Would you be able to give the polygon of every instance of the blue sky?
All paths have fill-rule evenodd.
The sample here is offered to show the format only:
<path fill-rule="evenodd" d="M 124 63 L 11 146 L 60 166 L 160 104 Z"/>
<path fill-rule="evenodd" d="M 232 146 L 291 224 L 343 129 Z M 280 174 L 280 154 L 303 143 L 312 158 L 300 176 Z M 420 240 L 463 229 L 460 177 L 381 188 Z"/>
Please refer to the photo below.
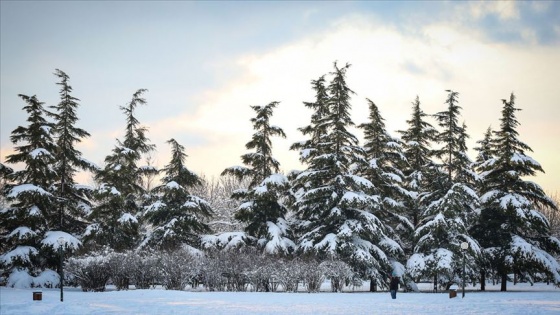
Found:
<path fill-rule="evenodd" d="M 410 114 L 410 104 L 418 94 L 427 114 L 444 110 L 445 89 L 459 91 L 464 118 L 471 136 L 471 149 L 489 125 L 498 128 L 502 99 L 515 91 L 518 102 L 521 139 L 534 149 L 532 156 L 542 164 L 547 173 L 533 179 L 549 191 L 559 191 L 560 168 L 557 164 L 560 108 L 556 94 L 560 59 L 560 2 L 508 2 L 373 1 L 369 2 L 261 1 L 231 2 L 139 1 L 1 1 L 0 48 L 0 160 L 13 151 L 8 134 L 26 119 L 18 93 L 35 95 L 50 106 L 58 103 L 58 90 L 53 72 L 57 67 L 69 74 L 75 97 L 81 98 L 78 125 L 93 135 L 79 146 L 85 157 L 99 164 L 123 134 L 124 118 L 118 107 L 126 104 L 137 89 L 146 87 L 148 105 L 137 109 L 137 118 L 150 129 L 148 136 L 159 149 L 154 155 L 160 167 L 169 161 L 169 148 L 165 141 L 173 137 L 186 147 L 189 167 L 196 172 L 216 176 L 226 167 L 240 164 L 240 155 L 245 153 L 244 144 L 252 137 L 250 105 L 281 101 L 272 122 L 284 129 L 289 138 L 274 140 L 274 152 L 286 171 L 299 167 L 297 153 L 286 150 L 290 144 L 303 139 L 297 128 L 307 124 L 310 114 L 301 104 L 314 98 L 308 82 L 330 71 L 335 60 L 353 64 L 348 73 L 349 86 L 358 93 L 353 98 L 353 119 L 358 125 L 367 118 L 366 96 L 377 103 L 391 133 L 403 128 Z"/>

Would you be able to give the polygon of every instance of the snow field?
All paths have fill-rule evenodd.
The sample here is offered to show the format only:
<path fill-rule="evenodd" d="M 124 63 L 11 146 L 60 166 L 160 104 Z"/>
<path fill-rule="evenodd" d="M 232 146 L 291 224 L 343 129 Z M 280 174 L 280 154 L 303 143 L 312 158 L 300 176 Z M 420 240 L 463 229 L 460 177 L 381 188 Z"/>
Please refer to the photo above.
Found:
<path fill-rule="evenodd" d="M 64 292 L 64 302 L 60 302 L 60 291 L 56 289 L 44 289 L 40 290 L 24 289 L 0 288 L 0 315 L 35 314 L 69 315 L 82 314 L 187 314 L 191 315 L 202 314 L 220 315 L 277 314 L 414 314 L 560 314 L 560 290 L 551 285 L 539 284 L 532 286 L 525 284 L 509 285 L 509 292 L 493 291 L 498 288 L 490 285 L 488 292 L 467 291 L 465 298 L 461 298 L 461 292 L 457 293 L 457 298 L 450 299 L 448 293 L 408 293 L 398 292 L 396 300 L 392 300 L 388 292 L 371 293 L 362 291 L 342 293 L 303 293 L 225 292 L 204 292 L 176 291 L 159 289 L 145 290 L 111 291 L 98 293 L 84 292 L 77 288 L 67 288 Z M 42 301 L 32 301 L 33 291 L 42 291 Z"/>

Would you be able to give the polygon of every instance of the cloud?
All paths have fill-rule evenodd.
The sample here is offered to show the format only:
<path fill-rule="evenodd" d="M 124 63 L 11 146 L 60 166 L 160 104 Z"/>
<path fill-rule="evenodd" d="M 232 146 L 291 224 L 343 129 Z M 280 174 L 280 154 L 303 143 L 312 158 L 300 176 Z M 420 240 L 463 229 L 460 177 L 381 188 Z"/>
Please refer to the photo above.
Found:
<path fill-rule="evenodd" d="M 226 167 L 240 164 L 239 155 L 246 152 L 244 145 L 253 133 L 249 120 L 253 115 L 248 105 L 265 104 L 272 101 L 281 101 L 272 119 L 273 123 L 283 128 L 288 136 L 287 140 L 273 139 L 274 153 L 286 170 L 300 167 L 296 153 L 288 150 L 289 144 L 304 139 L 296 129 L 309 123 L 310 112 L 302 105 L 302 101 L 312 101 L 314 96 L 309 81 L 332 70 L 332 64 L 336 59 L 341 63 L 349 62 L 353 65 L 348 72 L 348 85 L 357 93 L 353 98 L 353 121 L 358 124 L 366 121 L 367 113 L 366 97 L 376 102 L 386 120 L 388 131 L 394 134 L 396 130 L 407 128 L 405 122 L 409 117 L 412 100 L 418 95 L 426 112 L 431 114 L 445 109 L 446 88 L 460 91 L 460 102 L 471 139 L 470 148 L 481 138 L 488 125 L 498 129 L 501 109 L 500 99 L 508 97 L 513 90 L 518 98 L 518 106 L 525 110 L 519 116 L 521 138 L 536 150 L 534 156 L 553 177 L 560 173 L 550 149 L 556 143 L 548 134 L 559 131 L 552 114 L 559 111 L 555 108 L 555 74 L 559 71 L 557 57 L 558 49 L 553 47 L 511 45 L 489 42 L 479 33 L 460 26 L 446 23 L 431 24 L 422 28 L 421 36 L 408 35 L 394 28 L 371 21 L 366 16 L 352 15 L 332 24 L 328 30 L 282 46 L 262 54 L 246 55 L 236 61 L 242 70 L 242 74 L 220 89 L 206 91 L 198 106 L 199 110 L 193 119 L 192 127 L 202 134 L 210 134 L 208 146 L 195 149 L 191 155 L 192 161 L 201 159 L 208 163 L 196 163 L 199 169 L 211 174 Z M 543 185 L 550 187 L 556 184 L 547 176 Z M 549 125 L 550 131 L 546 131 L 539 126 Z M 506 17 L 512 14 L 499 11 Z"/>
<path fill-rule="evenodd" d="M 472 1 L 468 3 L 470 13 L 473 17 L 478 19 L 486 17 L 488 15 L 493 15 L 497 16 L 501 20 L 507 20 L 518 19 L 520 16 L 519 10 L 516 2 L 512 0 L 506 1 Z"/>

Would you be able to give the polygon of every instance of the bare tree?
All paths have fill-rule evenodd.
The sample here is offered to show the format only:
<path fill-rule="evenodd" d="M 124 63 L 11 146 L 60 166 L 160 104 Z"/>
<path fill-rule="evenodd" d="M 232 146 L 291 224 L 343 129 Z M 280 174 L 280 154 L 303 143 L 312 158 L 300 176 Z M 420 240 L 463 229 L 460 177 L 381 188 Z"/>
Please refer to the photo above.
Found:
<path fill-rule="evenodd" d="M 553 236 L 560 237 L 560 211 L 557 210 L 551 207 L 545 206 L 539 206 L 539 211 L 546 216 L 549 222 L 551 230 L 551 233 Z M 553 193 L 546 193 L 550 197 L 556 206 L 556 208 L 560 208 L 560 196 L 557 191 Z"/>
<path fill-rule="evenodd" d="M 231 175 L 224 175 L 216 179 L 215 177 L 209 178 L 204 175 L 200 175 L 202 185 L 193 188 L 192 193 L 197 195 L 209 202 L 215 212 L 211 222 L 208 222 L 214 232 L 219 233 L 223 232 L 240 231 L 244 229 L 238 221 L 234 219 L 234 213 L 240 204 L 240 201 L 231 198 L 232 193 L 239 189 L 244 189 L 248 187 L 248 180 L 239 180 L 235 177 Z"/>

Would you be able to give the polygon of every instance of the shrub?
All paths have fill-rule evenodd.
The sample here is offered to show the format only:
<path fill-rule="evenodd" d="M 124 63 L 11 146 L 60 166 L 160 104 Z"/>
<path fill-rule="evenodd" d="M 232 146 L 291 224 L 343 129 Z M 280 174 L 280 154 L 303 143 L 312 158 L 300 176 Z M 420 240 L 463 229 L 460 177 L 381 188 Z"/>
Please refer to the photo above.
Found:
<path fill-rule="evenodd" d="M 96 253 L 92 253 L 94 254 L 81 257 L 69 258 L 66 268 L 67 272 L 70 273 L 81 287 L 84 292 L 90 291 L 99 292 L 104 291 L 107 283 L 110 278 L 110 270 L 107 258 Z"/>

